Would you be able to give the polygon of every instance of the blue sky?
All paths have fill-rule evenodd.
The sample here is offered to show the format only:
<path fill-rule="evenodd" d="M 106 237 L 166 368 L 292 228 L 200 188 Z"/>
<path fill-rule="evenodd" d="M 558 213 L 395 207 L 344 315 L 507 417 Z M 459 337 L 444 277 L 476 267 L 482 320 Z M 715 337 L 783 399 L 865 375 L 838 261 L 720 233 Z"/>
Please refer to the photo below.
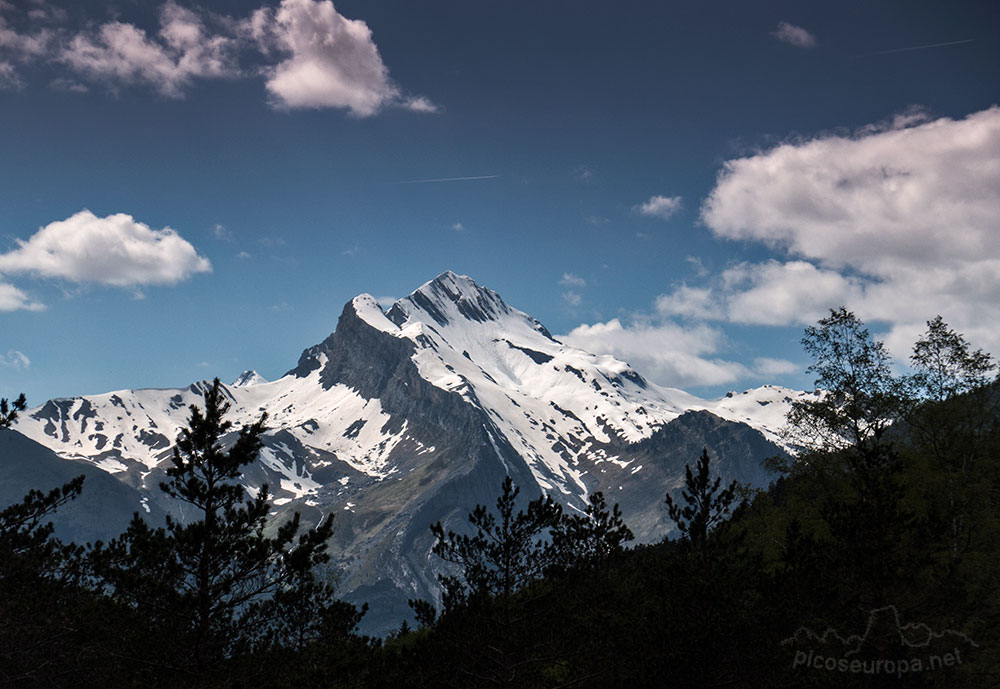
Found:
<path fill-rule="evenodd" d="M 710 396 L 767 382 L 809 387 L 798 342 L 803 326 L 843 303 L 869 321 L 901 359 L 925 321 L 939 313 L 978 346 L 1000 351 L 1000 109 L 1000 7 L 985 2 L 539 2 L 523 3 L 273 0 L 191 3 L 0 0 L 0 396 L 26 392 L 30 401 L 130 387 L 170 387 L 217 375 L 229 381 L 247 367 L 273 379 L 293 366 L 301 350 L 332 332 L 344 303 L 359 292 L 399 298 L 446 269 L 473 276 L 574 344 L 619 355 L 655 381 Z"/>

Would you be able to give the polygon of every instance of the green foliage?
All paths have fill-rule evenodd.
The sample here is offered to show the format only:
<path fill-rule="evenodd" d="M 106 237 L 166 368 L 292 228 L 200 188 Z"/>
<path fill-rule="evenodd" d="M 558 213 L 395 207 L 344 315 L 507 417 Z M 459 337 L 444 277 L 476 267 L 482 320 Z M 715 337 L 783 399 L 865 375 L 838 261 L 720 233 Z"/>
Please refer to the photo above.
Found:
<path fill-rule="evenodd" d="M 997 618 L 998 536 L 995 503 L 990 498 L 998 488 L 996 388 L 989 382 L 994 366 L 988 355 L 973 349 L 939 317 L 929 322 L 927 333 L 915 344 L 910 376 L 893 376 L 887 351 L 852 314 L 840 308 L 807 332 L 804 342 L 825 395 L 818 401 L 796 403 L 788 419 L 803 451 L 791 465 L 783 486 L 763 499 L 757 517 L 769 537 L 781 542 L 772 570 L 785 594 L 781 601 L 801 623 L 814 629 L 863 630 L 868 612 L 891 604 L 905 621 L 918 620 L 935 629 L 960 629 L 981 643 L 992 634 L 984 621 Z M 960 668 L 958 675 L 996 678 L 997 667 Z M 954 673 L 922 676 L 929 685 L 957 686 Z M 808 675 L 817 686 L 837 686 Z"/>
<path fill-rule="evenodd" d="M 0 685 L 8 686 L 34 678 L 43 679 L 64 669 L 62 658 L 66 653 L 66 641 L 80 642 L 75 633 L 79 627 L 71 617 L 66 615 L 67 600 L 79 573 L 77 547 L 63 544 L 52 536 L 53 525 L 46 520 L 60 507 L 80 494 L 83 483 L 82 476 L 61 487 L 45 493 L 33 489 L 21 502 L 0 510 L 0 644 Z"/>
<path fill-rule="evenodd" d="M 940 315 L 927 322 L 927 332 L 915 343 L 911 360 L 915 372 L 910 380 L 912 393 L 920 399 L 936 402 L 951 400 L 959 396 L 984 391 L 993 378 L 991 374 L 998 368 L 990 355 L 979 349 L 973 350 L 965 338 L 948 327 Z"/>
<path fill-rule="evenodd" d="M 0 579 L 14 576 L 15 572 L 28 573 L 34 576 L 56 577 L 68 574 L 66 570 L 75 549 L 71 546 L 66 546 L 52 536 L 53 526 L 47 519 L 59 508 L 80 495 L 85 477 L 81 475 L 68 483 L 47 493 L 32 489 L 21 502 L 10 506 L 0 511 L 0 550 L 5 556 L 0 562 Z"/>
<path fill-rule="evenodd" d="M 559 521 L 553 528 L 551 534 L 552 543 L 559 565 L 565 568 L 582 567 L 600 568 L 605 566 L 624 552 L 626 543 L 634 539 L 634 535 L 623 520 L 621 510 L 618 504 L 609 509 L 603 493 L 595 492 L 589 496 L 588 505 L 584 514 L 563 514 Z"/>
<path fill-rule="evenodd" d="M 6 398 L 0 398 L 0 428 L 9 428 L 17 418 L 19 412 L 23 411 L 26 407 L 26 396 L 22 393 L 10 404 Z"/>
<path fill-rule="evenodd" d="M 50 519 L 62 506 L 78 497 L 83 488 L 84 476 L 79 476 L 62 486 L 46 492 L 31 489 L 21 501 L 0 510 L 0 686 L 52 685 L 62 676 L 74 669 L 93 668 L 96 650 L 87 633 L 88 622 L 100 608 L 99 601 L 79 586 L 82 575 L 81 558 L 82 548 L 73 544 L 65 544 L 53 536 L 54 527 Z M 9 427 L 26 405 L 23 393 L 10 405 L 6 399 L 0 400 L 0 428 Z"/>
<path fill-rule="evenodd" d="M 601 603 L 587 609 L 585 614 L 559 593 L 562 589 L 577 590 L 591 586 L 594 578 L 603 576 L 625 554 L 624 544 L 634 537 L 624 522 L 618 505 L 609 508 L 602 494 L 594 493 L 584 514 L 566 514 L 548 495 L 529 502 L 524 510 L 517 510 L 518 490 L 509 476 L 502 483 L 494 514 L 481 504 L 468 516 L 473 534 L 446 533 L 440 522 L 430 527 L 437 540 L 433 552 L 458 567 L 458 576 L 441 576 L 444 587 L 444 610 L 439 618 L 429 602 L 411 601 L 423 633 L 430 632 L 420 647 L 426 654 L 451 653 L 451 660 L 440 668 L 422 672 L 429 682 L 462 687 L 489 686 L 514 687 L 571 686 L 606 673 L 590 664 L 605 656 L 606 648 L 594 643 L 600 637 L 594 623 L 613 612 Z M 568 628 L 575 629 L 579 635 L 571 644 Z"/>
<path fill-rule="evenodd" d="M 467 519 L 475 531 L 473 535 L 445 532 L 440 522 L 430 527 L 437 540 L 432 551 L 444 560 L 458 565 L 462 571 L 462 578 L 444 576 L 446 610 L 473 600 L 492 595 L 508 602 L 516 591 L 541 577 L 547 568 L 555 562 L 557 555 L 547 533 L 557 525 L 562 515 L 562 509 L 549 495 L 529 502 L 526 511 L 515 511 L 519 490 L 508 475 L 502 485 L 502 492 L 496 503 L 496 515 L 488 511 L 485 505 L 478 505 Z"/>
<path fill-rule="evenodd" d="M 664 497 L 670 518 L 675 522 L 682 539 L 696 546 L 701 546 L 707 541 L 709 532 L 729 515 L 738 499 L 738 483 L 734 481 L 720 492 L 721 476 L 712 481 L 710 473 L 710 459 L 706 447 L 696 463 L 697 473 L 692 472 L 690 465 L 685 465 L 685 489 L 681 491 L 685 503 L 682 507 L 668 492 Z"/>
<path fill-rule="evenodd" d="M 845 447 L 863 448 L 879 444 L 888 428 L 900 416 L 902 384 L 892 373 L 890 356 L 883 343 L 875 340 L 857 317 L 842 307 L 806 330 L 802 343 L 804 349 L 814 360 L 808 371 L 816 374 L 815 385 L 824 393 L 819 399 L 794 401 L 788 420 L 793 430 L 790 440 L 808 452 L 826 452 Z"/>
<path fill-rule="evenodd" d="M 224 418 L 228 408 L 217 378 L 204 396 L 205 412 L 192 404 L 189 423 L 179 436 L 166 482 L 160 486 L 166 494 L 192 506 L 198 518 L 185 523 L 168 516 L 165 528 L 152 529 L 137 514 L 125 534 L 106 546 L 99 545 L 92 554 L 94 569 L 114 599 L 145 615 L 171 635 L 158 662 L 203 683 L 216 674 L 221 662 L 235 653 L 262 651 L 276 647 L 302 648 L 322 637 L 329 626 L 326 614 L 334 603 L 332 586 L 315 578 L 313 568 L 330 560 L 325 548 L 332 531 L 332 519 L 301 533 L 298 513 L 268 536 L 269 493 L 265 485 L 250 499 L 238 481 L 243 467 L 256 460 L 260 450 L 265 418 L 242 428 L 227 451 L 222 441 L 233 425 Z"/>

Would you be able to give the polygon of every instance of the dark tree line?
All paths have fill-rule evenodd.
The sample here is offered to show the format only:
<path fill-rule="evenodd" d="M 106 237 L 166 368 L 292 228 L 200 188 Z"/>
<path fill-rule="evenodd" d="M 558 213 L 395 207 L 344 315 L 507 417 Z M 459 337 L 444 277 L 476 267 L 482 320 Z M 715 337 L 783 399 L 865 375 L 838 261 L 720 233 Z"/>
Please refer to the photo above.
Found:
<path fill-rule="evenodd" d="M 82 686 L 231 687 L 273 682 L 273 678 L 302 672 L 302 659 L 311 655 L 334 667 L 368 651 L 368 641 L 353 634 L 363 612 L 335 598 L 332 584 L 318 577 L 318 566 L 328 562 L 327 543 L 334 525 L 329 518 L 313 528 L 303 529 L 298 515 L 273 527 L 269 523 L 270 498 L 266 484 L 251 497 L 238 482 L 243 468 L 258 458 L 266 417 L 240 429 L 228 448 L 222 440 L 233 428 L 225 416 L 229 408 L 217 379 L 204 396 L 204 409 L 192 405 L 189 421 L 178 439 L 162 491 L 194 508 L 194 518 L 183 523 L 168 515 L 165 527 L 152 528 L 137 513 L 124 533 L 113 541 L 83 546 L 61 543 L 44 520 L 83 489 L 83 476 L 45 495 L 33 490 L 23 501 L 0 512 L 0 550 L 4 555 L 0 569 L 0 686 Z M 8 426 L 25 407 L 23 396 L 10 405 L 0 401 L 0 425 Z"/>
<path fill-rule="evenodd" d="M 526 502 L 508 477 L 493 508 L 480 504 L 460 530 L 431 525 L 442 570 L 440 602 L 411 600 L 415 619 L 383 640 L 362 638 L 354 631 L 364 612 L 338 600 L 317 567 L 327 562 L 331 520 L 305 530 L 297 518 L 269 526 L 267 487 L 250 497 L 237 483 L 240 471 L 258 455 L 265 419 L 242 429 L 227 449 L 220 440 L 231 430 L 217 383 L 205 396 L 204 409 L 193 407 L 162 490 L 196 508 L 199 519 L 155 529 L 136 517 L 121 538 L 87 547 L 60 543 L 45 523 L 54 510 L 81 492 L 82 478 L 48 493 L 35 492 L 0 513 L 0 686 L 387 687 L 850 687 L 857 686 L 1000 687 L 1000 392 L 992 359 L 936 318 L 914 348 L 909 373 L 897 374 L 887 350 L 852 313 L 840 308 L 806 331 L 803 344 L 822 394 L 793 403 L 787 439 L 797 454 L 769 461 L 779 476 L 768 490 L 754 492 L 714 476 L 708 449 L 686 468 L 684 487 L 662 503 L 676 529 L 659 544 L 636 546 L 618 507 L 595 492 L 584 511 L 566 510 L 546 495 Z M 0 402 L 0 426 L 9 424 L 25 405 Z M 935 653 L 960 653 L 932 668 L 928 659 Z"/>

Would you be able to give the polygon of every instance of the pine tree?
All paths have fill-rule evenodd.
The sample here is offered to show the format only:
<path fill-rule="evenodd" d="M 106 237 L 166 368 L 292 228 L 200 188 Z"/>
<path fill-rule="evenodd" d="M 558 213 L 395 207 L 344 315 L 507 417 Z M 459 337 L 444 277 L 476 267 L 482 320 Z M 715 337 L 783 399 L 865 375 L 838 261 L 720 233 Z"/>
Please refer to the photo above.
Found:
<path fill-rule="evenodd" d="M 657 654 L 661 672 L 671 672 L 674 667 L 678 686 L 729 686 L 746 681 L 742 666 L 747 660 L 747 640 L 751 626 L 747 612 L 748 599 L 752 598 L 759 567 L 756 558 L 748 556 L 744 547 L 742 530 L 733 527 L 729 519 L 743 507 L 740 484 L 734 480 L 724 487 L 721 476 L 713 476 L 710 457 L 705 447 L 694 468 L 685 465 L 685 480 L 679 501 L 668 493 L 664 498 L 667 510 L 679 533 L 679 539 L 667 543 L 661 564 L 661 584 L 667 592 L 660 601 L 664 606 L 663 615 L 674 627 L 678 641 Z"/>
<path fill-rule="evenodd" d="M 587 508 L 584 514 L 563 514 L 559 522 L 552 530 L 552 542 L 560 568 L 601 568 L 624 551 L 624 544 L 634 539 L 634 535 L 623 520 L 621 509 L 617 503 L 609 509 L 605 498 L 602 492 L 595 492 L 589 496 Z"/>
<path fill-rule="evenodd" d="M 545 573 L 557 560 L 557 552 L 550 539 L 550 532 L 560 521 L 563 509 L 548 495 L 528 503 L 526 510 L 517 510 L 518 489 L 508 475 L 503 482 L 493 515 L 484 504 L 477 506 L 467 519 L 474 530 L 474 535 L 446 532 L 440 522 L 430 526 L 437 541 L 432 551 L 446 561 L 458 565 L 461 576 L 442 576 L 444 611 L 436 626 L 439 635 L 459 652 L 464 661 L 458 667 L 465 680 L 458 686 L 530 686 L 528 679 L 541 671 L 543 664 L 554 659 L 548 640 L 540 635 L 550 589 L 543 579 Z M 434 620 L 429 604 L 413 601 L 412 605 L 424 624 Z"/>
<path fill-rule="evenodd" d="M 85 477 L 81 475 L 60 487 L 46 493 L 31 489 L 21 502 L 7 507 L 0 512 L 0 578 L 14 576 L 15 571 L 32 575 L 50 577 L 67 575 L 68 561 L 76 549 L 65 545 L 52 536 L 54 528 L 49 518 L 62 506 L 78 497 L 82 489 Z M 7 399 L 0 399 L 0 429 L 9 428 L 26 406 L 26 399 L 23 393 L 10 404 Z"/>
<path fill-rule="evenodd" d="M 22 393 L 10 404 L 6 398 L 0 399 L 0 428 L 9 428 L 17 418 L 19 412 L 23 411 L 26 407 L 26 396 Z"/>
<path fill-rule="evenodd" d="M 233 424 L 224 418 L 230 406 L 224 399 L 218 378 L 204 394 L 204 411 L 192 404 L 190 419 L 175 446 L 168 478 L 160 487 L 168 496 L 194 507 L 198 518 L 185 524 L 169 516 L 165 528 L 152 529 L 136 514 L 127 531 L 106 547 L 100 546 L 92 553 L 95 570 L 118 598 L 149 617 L 152 623 L 175 634 L 173 651 L 160 662 L 191 674 L 191 681 L 207 686 L 222 660 L 234 654 L 308 638 L 309 631 L 288 629 L 282 613 L 314 605 L 320 609 L 333 600 L 330 586 L 315 579 L 312 568 L 329 560 L 326 547 L 333 528 L 331 518 L 301 534 L 299 514 L 277 527 L 272 537 L 268 535 L 269 494 L 266 484 L 250 499 L 240 482 L 242 468 L 258 459 L 266 417 L 242 428 L 227 451 L 223 443 Z"/>
<path fill-rule="evenodd" d="M 664 496 L 670 518 L 675 522 L 682 539 L 695 547 L 700 547 L 707 543 L 709 532 L 729 515 L 738 499 L 738 483 L 734 481 L 720 492 L 721 476 L 712 481 L 710 471 L 710 458 L 705 447 L 696 464 L 696 475 L 691 469 L 690 465 L 685 465 L 685 489 L 681 492 L 685 503 L 682 507 L 669 493 Z"/>
<path fill-rule="evenodd" d="M 562 514 L 562 508 L 548 496 L 529 502 L 526 511 L 516 511 L 516 500 L 519 490 L 508 475 L 502 484 L 502 492 L 496 503 L 497 516 L 488 511 L 485 505 L 478 505 L 467 519 L 476 532 L 473 536 L 444 531 L 440 521 L 430 527 L 437 540 L 433 552 L 443 559 L 462 567 L 462 580 L 452 577 L 446 578 L 446 601 L 452 605 L 486 596 L 496 597 L 505 603 L 522 587 L 540 578 L 555 558 L 555 550 L 547 537 L 550 529 L 557 525 Z"/>
<path fill-rule="evenodd" d="M 82 474 L 60 487 L 48 491 L 30 490 L 21 501 L 0 510 L 0 686 L 56 685 L 57 679 L 73 667 L 82 668 L 89 664 L 93 652 L 83 628 L 89 621 L 81 612 L 92 613 L 92 598 L 80 586 L 82 549 L 72 544 L 64 544 L 53 535 L 52 515 L 64 505 L 78 497 L 83 488 L 84 478 Z M 6 399 L 0 399 L 0 429 L 9 428 L 26 405 L 23 393 L 10 405 Z"/>

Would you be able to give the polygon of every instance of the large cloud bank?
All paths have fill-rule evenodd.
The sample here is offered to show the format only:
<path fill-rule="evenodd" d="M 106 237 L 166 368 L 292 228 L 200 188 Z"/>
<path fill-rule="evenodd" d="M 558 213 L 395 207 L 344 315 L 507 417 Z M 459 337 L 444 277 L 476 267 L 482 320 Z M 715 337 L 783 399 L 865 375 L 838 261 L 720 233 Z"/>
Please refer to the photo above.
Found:
<path fill-rule="evenodd" d="M 700 208 L 701 222 L 719 239 L 764 244 L 773 254 L 767 261 L 735 263 L 692 284 L 676 283 L 656 299 L 655 307 L 625 324 L 618 320 L 577 327 L 566 338 L 575 344 L 620 355 L 666 384 L 719 383 L 745 377 L 749 369 L 716 357 L 724 348 L 721 325 L 798 326 L 813 323 L 830 309 L 845 305 L 883 330 L 891 351 L 903 360 L 930 318 L 939 315 L 978 346 L 1000 351 L 1000 108 L 995 106 L 960 119 L 943 118 L 932 120 L 913 110 L 885 124 L 868 126 L 851 135 L 825 135 L 790 142 L 724 163 L 715 184 Z M 794 369 L 788 362 L 759 359 L 750 372 L 764 376 Z"/>
<path fill-rule="evenodd" d="M 341 15 L 330 0 L 284 0 L 276 7 L 261 7 L 242 19 L 219 15 L 203 10 L 184 7 L 173 0 L 169 0 L 159 8 L 159 26 L 154 32 L 124 21 L 94 22 L 77 29 L 66 26 L 66 12 L 53 10 L 30 17 L 17 15 L 11 6 L 0 2 L 0 88 L 18 88 L 24 84 L 18 66 L 31 63 L 47 64 L 61 72 L 52 84 L 63 89 L 84 90 L 92 83 L 115 90 L 134 85 L 150 87 L 169 98 L 181 98 L 195 82 L 222 79 L 232 80 L 262 77 L 272 106 L 282 108 L 338 108 L 358 117 L 369 117 L 390 106 L 420 112 L 434 112 L 438 109 L 427 97 L 406 95 L 391 79 L 366 22 Z"/>

